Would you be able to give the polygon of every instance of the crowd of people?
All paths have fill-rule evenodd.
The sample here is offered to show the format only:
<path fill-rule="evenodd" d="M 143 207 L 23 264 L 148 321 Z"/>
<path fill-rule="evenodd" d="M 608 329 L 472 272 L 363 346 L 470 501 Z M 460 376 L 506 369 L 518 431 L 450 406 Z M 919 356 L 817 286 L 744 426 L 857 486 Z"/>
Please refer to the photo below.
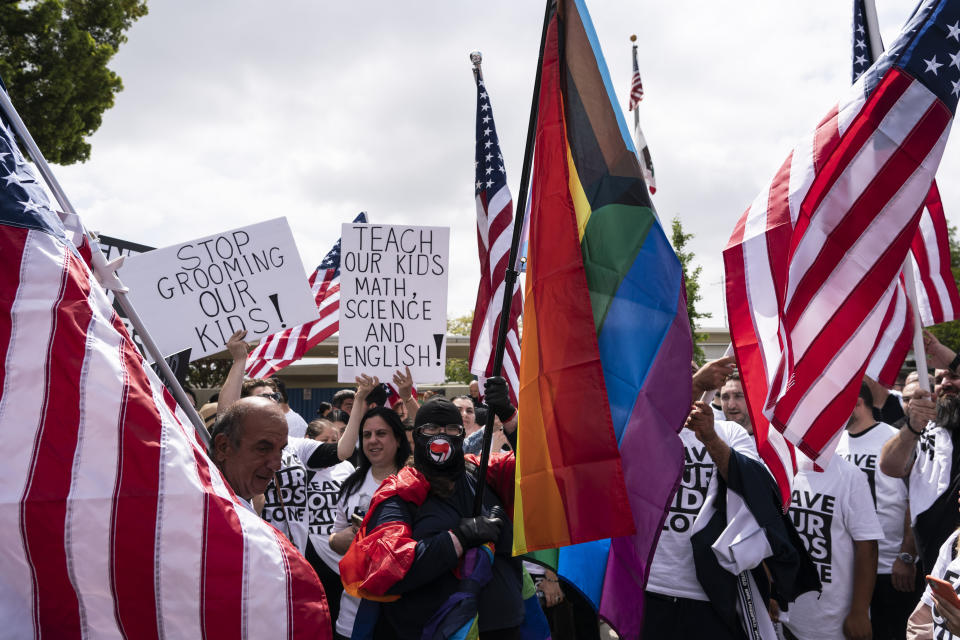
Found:
<path fill-rule="evenodd" d="M 953 434 L 960 431 L 960 357 L 926 333 L 926 352 L 936 370 L 929 393 L 914 371 L 899 390 L 888 390 L 865 377 L 851 416 L 838 436 L 835 454 L 824 468 L 798 452 L 789 509 L 784 512 L 777 484 L 757 453 L 750 414 L 734 357 L 725 357 L 694 369 L 692 407 L 680 436 L 684 449 L 684 473 L 663 522 L 642 602 L 644 638 L 945 639 L 960 635 L 960 603 L 926 585 L 924 575 L 960 584 L 960 446 L 953 447 Z M 517 415 L 503 378 L 487 379 L 482 400 L 478 382 L 470 384 L 470 394 L 451 398 L 416 393 L 409 370 L 395 372 L 392 388 L 374 377 L 358 376 L 355 388 L 338 391 L 309 424 L 288 407 L 285 385 L 277 378 L 243 380 L 247 346 L 240 331 L 227 344 L 235 361 L 215 402 L 200 409 L 211 425 L 210 455 L 242 503 L 283 532 L 311 564 L 325 588 L 335 637 L 417 638 L 448 623 L 449 601 L 473 584 L 480 638 L 522 638 L 533 614 L 548 621 L 554 638 L 600 638 L 597 615 L 577 588 L 549 569 L 512 557 L 512 511 Z M 488 415 L 493 417 L 491 456 L 480 515 L 473 514 L 480 479 L 478 464 Z M 490 569 L 480 579 L 470 572 L 486 562 Z M 717 550 L 729 542 L 732 559 Z"/>

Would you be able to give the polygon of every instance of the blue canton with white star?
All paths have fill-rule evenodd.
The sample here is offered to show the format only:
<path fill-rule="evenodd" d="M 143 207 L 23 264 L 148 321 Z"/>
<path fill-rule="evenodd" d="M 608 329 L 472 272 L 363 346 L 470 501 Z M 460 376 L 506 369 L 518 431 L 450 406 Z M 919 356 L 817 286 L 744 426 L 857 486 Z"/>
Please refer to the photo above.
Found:
<path fill-rule="evenodd" d="M 928 0 L 913 15 L 907 27 L 907 37 L 899 38 L 888 53 L 894 60 L 893 64 L 903 69 L 923 84 L 945 104 L 951 113 L 955 113 L 960 92 L 960 0 Z"/>
<path fill-rule="evenodd" d="M 317 268 L 318 272 L 322 273 L 330 269 L 335 269 L 334 277 L 339 274 L 341 262 L 341 239 L 338 239 L 332 248 L 324 258 Z M 361 212 L 353 221 L 354 224 L 361 223 L 367 223 L 366 212 Z"/>
<path fill-rule="evenodd" d="M 0 123 L 0 224 L 46 232 L 65 240 L 63 227 L 59 218 L 52 210 L 45 192 L 38 182 L 15 142 L 14 133 L 4 117 Z"/>
<path fill-rule="evenodd" d="M 475 195 L 485 191 L 490 195 L 494 194 L 506 184 L 505 168 L 493 119 L 492 110 L 483 80 L 478 78 L 477 85 L 476 153 L 475 158 Z"/>
<path fill-rule="evenodd" d="M 863 0 L 855 0 L 854 5 L 853 33 L 852 74 L 852 83 L 856 81 L 874 62 L 872 52 L 870 33 L 867 29 Z"/>

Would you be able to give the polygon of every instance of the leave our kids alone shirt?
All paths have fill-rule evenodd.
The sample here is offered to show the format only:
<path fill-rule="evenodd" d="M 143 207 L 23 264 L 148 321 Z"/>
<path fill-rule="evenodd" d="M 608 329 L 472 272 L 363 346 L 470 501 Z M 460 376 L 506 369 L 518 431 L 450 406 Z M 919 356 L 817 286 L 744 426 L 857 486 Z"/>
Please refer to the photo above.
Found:
<path fill-rule="evenodd" d="M 878 574 L 889 574 L 900 550 L 903 537 L 905 513 L 908 499 L 907 486 L 904 480 L 886 475 L 880 471 L 878 466 L 881 449 L 885 442 L 898 433 L 897 429 L 885 423 L 878 423 L 854 436 L 844 430 L 837 446 L 836 453 L 851 462 L 865 473 L 869 485 L 883 533 L 883 539 L 879 541 Z"/>
<path fill-rule="evenodd" d="M 798 453 L 798 473 L 794 480 L 789 514 L 817 568 L 823 587 L 822 596 L 815 592 L 805 593 L 789 606 L 787 627 L 801 640 L 843 640 L 843 623 L 849 612 L 853 593 L 854 541 L 880 540 L 884 536 L 874 506 L 866 475 L 855 466 L 839 455 L 834 455 L 825 471 L 815 471 L 812 462 Z"/>
<path fill-rule="evenodd" d="M 337 456 L 336 443 L 323 443 L 310 439 L 289 437 L 287 447 L 283 450 L 281 468 L 264 493 L 265 501 L 262 517 L 288 536 L 295 546 L 305 554 L 308 540 L 327 565 L 334 569 L 338 568 L 339 556 L 329 548 L 328 539 L 333 527 L 337 500 L 341 482 L 354 470 L 349 462 L 341 462 Z"/>
<path fill-rule="evenodd" d="M 960 592 L 960 559 L 957 552 L 957 544 L 958 532 L 954 532 L 941 547 L 936 561 L 930 575 L 944 580 L 953 584 L 954 590 Z M 927 586 L 922 597 L 922 602 L 931 608 L 934 624 L 933 639 L 938 640 L 953 640 L 959 637 L 953 634 L 945 627 L 944 620 L 935 610 L 931 589 Z"/>
<path fill-rule="evenodd" d="M 670 506 L 652 562 L 647 587 L 648 591 L 666 595 L 704 601 L 709 600 L 696 577 L 690 538 L 692 525 L 705 501 L 709 482 L 716 468 L 705 447 L 697 438 L 692 430 L 684 428 L 679 434 L 685 448 L 685 464 L 680 486 Z M 758 459 L 752 436 L 736 422 L 717 421 L 714 426 L 717 433 L 731 448 L 754 459 Z"/>

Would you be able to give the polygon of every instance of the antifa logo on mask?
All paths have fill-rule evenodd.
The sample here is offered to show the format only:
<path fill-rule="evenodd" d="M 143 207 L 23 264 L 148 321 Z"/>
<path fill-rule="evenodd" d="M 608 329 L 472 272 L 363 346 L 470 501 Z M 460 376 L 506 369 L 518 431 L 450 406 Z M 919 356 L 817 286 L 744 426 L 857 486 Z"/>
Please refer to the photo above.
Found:
<path fill-rule="evenodd" d="M 428 449 L 430 454 L 431 460 L 436 464 L 441 465 L 449 459 L 452 453 L 452 448 L 449 442 L 445 439 L 436 438 L 430 441 Z"/>

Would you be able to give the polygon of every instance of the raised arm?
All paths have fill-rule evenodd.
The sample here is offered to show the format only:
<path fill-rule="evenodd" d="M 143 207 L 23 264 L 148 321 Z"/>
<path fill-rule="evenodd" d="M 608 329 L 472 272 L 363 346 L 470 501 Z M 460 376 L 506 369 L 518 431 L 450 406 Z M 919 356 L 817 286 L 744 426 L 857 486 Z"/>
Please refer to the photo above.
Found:
<path fill-rule="evenodd" d="M 694 401 L 698 400 L 705 392 L 714 390 L 720 388 L 728 376 L 735 371 L 736 365 L 736 357 L 731 355 L 708 362 L 693 374 L 692 387 L 692 397 Z"/>
<path fill-rule="evenodd" d="M 218 400 L 217 411 L 218 418 L 233 404 L 240 399 L 244 377 L 245 365 L 249 346 L 244 340 L 246 330 L 238 330 L 228 340 L 226 346 L 233 359 L 232 364 L 225 381 L 221 388 Z"/>
<path fill-rule="evenodd" d="M 726 481 L 728 477 L 730 454 L 730 446 L 715 432 L 713 412 L 712 407 L 701 401 L 697 401 L 691 406 L 691 411 L 686 420 L 685 427 L 691 429 L 705 446 L 721 477 Z"/>
<path fill-rule="evenodd" d="M 380 385 L 379 378 L 362 374 L 355 378 L 357 385 L 357 389 L 352 410 L 345 430 L 338 442 L 337 454 L 340 460 L 345 460 L 353 455 L 358 439 L 360 424 L 363 418 L 366 398 L 375 386 Z"/>
<path fill-rule="evenodd" d="M 420 405 L 416 398 L 414 397 L 412 392 L 414 384 L 412 376 L 409 367 L 405 367 L 405 373 L 398 370 L 394 373 L 393 380 L 399 395 L 405 407 L 407 416 L 414 417 L 419 409 Z"/>
<path fill-rule="evenodd" d="M 882 472 L 892 477 L 902 478 L 908 476 L 912 467 L 916 445 L 922 431 L 928 422 L 936 418 L 936 406 L 928 393 L 917 389 L 907 412 L 907 423 L 900 429 L 898 433 L 885 443 L 881 451 L 879 465 Z"/>

